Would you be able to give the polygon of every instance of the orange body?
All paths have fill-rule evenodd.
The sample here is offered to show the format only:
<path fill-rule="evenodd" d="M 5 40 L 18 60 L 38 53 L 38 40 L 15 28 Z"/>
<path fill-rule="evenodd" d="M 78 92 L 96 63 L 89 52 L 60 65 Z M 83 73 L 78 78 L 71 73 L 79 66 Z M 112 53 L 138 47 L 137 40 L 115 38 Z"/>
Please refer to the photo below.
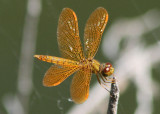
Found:
<path fill-rule="evenodd" d="M 97 60 L 93 59 L 98 49 L 101 40 L 102 34 L 104 30 L 108 20 L 108 15 L 107 11 L 103 8 L 99 7 L 91 14 L 86 24 L 84 34 L 84 53 L 83 51 L 79 35 L 78 25 L 78 21 L 76 15 L 73 10 L 69 8 L 65 8 L 63 9 L 59 19 L 57 35 L 58 44 L 62 55 L 64 58 L 57 57 L 53 56 L 43 55 L 33 55 L 40 60 L 55 64 L 48 69 L 48 70 L 45 74 L 43 81 L 43 85 L 49 87 L 58 85 L 62 82 L 68 77 L 72 74 L 75 73 L 74 77 L 73 78 L 70 91 L 72 100 L 76 103 L 82 103 L 88 98 L 89 92 L 89 86 L 91 78 L 92 73 L 95 73 L 97 77 L 99 83 L 101 84 L 101 80 L 102 78 L 103 82 L 107 82 L 107 78 L 105 77 L 112 75 L 114 71 L 114 69 L 110 63 L 102 64 L 100 64 Z"/>

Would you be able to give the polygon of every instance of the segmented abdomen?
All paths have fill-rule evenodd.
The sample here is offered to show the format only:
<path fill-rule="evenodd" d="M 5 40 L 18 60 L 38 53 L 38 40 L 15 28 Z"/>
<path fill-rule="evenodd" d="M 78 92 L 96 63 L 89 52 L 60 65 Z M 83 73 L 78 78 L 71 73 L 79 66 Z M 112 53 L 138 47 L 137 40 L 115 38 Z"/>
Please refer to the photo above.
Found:
<path fill-rule="evenodd" d="M 71 60 L 58 57 L 45 55 L 35 55 L 33 56 L 40 60 L 47 62 L 56 64 L 60 66 L 66 67 L 70 67 L 79 65 L 79 62 Z"/>

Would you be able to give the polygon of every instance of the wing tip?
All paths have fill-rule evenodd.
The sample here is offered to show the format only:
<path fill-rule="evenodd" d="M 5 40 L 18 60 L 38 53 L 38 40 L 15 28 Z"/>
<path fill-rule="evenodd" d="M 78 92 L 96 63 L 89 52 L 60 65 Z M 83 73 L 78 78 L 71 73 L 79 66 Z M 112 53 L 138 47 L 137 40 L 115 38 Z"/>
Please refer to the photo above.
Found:
<path fill-rule="evenodd" d="M 62 9 L 62 13 L 64 11 L 70 11 L 75 12 L 70 8 L 66 7 Z"/>
<path fill-rule="evenodd" d="M 56 86 L 60 84 L 60 82 L 54 83 L 52 83 L 46 79 L 43 79 L 43 83 L 42 81 L 43 85 L 43 86 L 48 87 Z"/>
<path fill-rule="evenodd" d="M 103 10 L 105 12 L 107 19 L 108 17 L 108 11 L 103 7 L 99 7 L 95 10 Z"/>
<path fill-rule="evenodd" d="M 77 104 L 81 104 L 85 102 L 88 98 L 89 94 L 88 94 L 83 98 L 80 99 L 74 98 L 71 99 Z"/>

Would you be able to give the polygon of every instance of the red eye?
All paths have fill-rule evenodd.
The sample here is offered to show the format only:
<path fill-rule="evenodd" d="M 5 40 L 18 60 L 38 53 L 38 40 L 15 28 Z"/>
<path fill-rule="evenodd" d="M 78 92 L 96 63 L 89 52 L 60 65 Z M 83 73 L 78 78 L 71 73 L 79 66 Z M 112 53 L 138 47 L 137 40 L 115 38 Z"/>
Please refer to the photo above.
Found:
<path fill-rule="evenodd" d="M 104 69 L 104 73 L 110 72 L 110 67 L 105 67 Z"/>
<path fill-rule="evenodd" d="M 109 76 L 113 74 L 114 70 L 114 69 L 110 63 L 106 63 L 104 64 L 103 65 L 102 75 L 104 76 Z"/>
<path fill-rule="evenodd" d="M 104 73 L 110 72 L 110 70 L 112 66 L 110 63 L 106 63 L 105 66 L 104 71 L 103 69 Z"/>
<path fill-rule="evenodd" d="M 106 67 L 111 67 L 113 66 L 109 63 L 106 63 Z"/>

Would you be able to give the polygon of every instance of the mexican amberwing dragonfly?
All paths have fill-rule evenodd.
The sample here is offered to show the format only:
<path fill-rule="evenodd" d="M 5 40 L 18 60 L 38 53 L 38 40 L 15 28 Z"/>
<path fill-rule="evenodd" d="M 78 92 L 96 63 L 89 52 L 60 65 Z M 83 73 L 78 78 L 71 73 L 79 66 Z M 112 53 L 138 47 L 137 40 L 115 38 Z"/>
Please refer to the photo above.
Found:
<path fill-rule="evenodd" d="M 55 86 L 59 85 L 61 83 L 68 77 L 74 73 L 76 73 L 75 74 L 72 81 L 70 91 L 72 100 L 76 103 L 83 103 L 88 98 L 89 94 L 89 87 L 92 73 L 95 73 L 97 77 L 99 83 L 102 84 L 102 81 L 106 83 L 107 81 L 107 77 L 113 74 L 114 70 L 114 69 L 110 63 L 106 63 L 100 64 L 97 60 L 93 59 L 98 49 L 101 40 L 102 34 L 104 30 L 108 20 L 108 15 L 107 11 L 103 8 L 99 7 L 91 14 L 86 24 L 84 31 L 84 51 L 83 51 L 79 35 L 78 22 L 77 17 L 75 13 L 72 9 L 68 8 L 64 8 L 61 13 L 59 18 L 57 34 L 58 45 L 63 58 L 53 56 L 45 55 L 33 55 L 40 60 L 45 61 L 51 63 L 55 63 L 48 70 L 45 74 L 43 81 L 43 85 L 48 87 Z"/>

